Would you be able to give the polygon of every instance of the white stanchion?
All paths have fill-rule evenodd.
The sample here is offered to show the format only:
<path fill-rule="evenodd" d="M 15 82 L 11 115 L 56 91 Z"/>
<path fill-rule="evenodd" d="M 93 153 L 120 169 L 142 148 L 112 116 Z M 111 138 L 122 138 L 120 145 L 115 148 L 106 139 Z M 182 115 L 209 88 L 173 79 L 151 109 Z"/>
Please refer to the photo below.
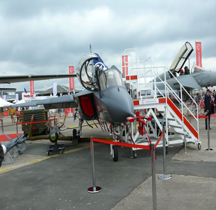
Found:
<path fill-rule="evenodd" d="M 210 117 L 208 114 L 207 119 L 207 124 L 208 132 L 207 130 L 208 136 L 208 148 L 204 150 L 207 151 L 214 151 L 214 149 L 210 148 L 210 133 L 209 129 L 210 125 L 210 118 L 208 117 Z"/>
<path fill-rule="evenodd" d="M 187 153 L 186 148 L 186 135 L 184 133 L 184 153 L 186 154 Z"/>
<path fill-rule="evenodd" d="M 157 210 L 157 204 L 156 189 L 156 183 L 155 168 L 155 146 L 154 144 L 150 144 L 151 157 L 152 161 L 151 160 L 152 164 L 151 163 L 152 167 L 152 189 L 153 205 L 153 210 Z"/>
<path fill-rule="evenodd" d="M 171 175 L 166 173 L 166 149 L 165 134 L 165 130 L 163 126 L 163 174 L 159 175 L 159 176 L 158 178 L 162 180 L 168 180 L 172 178 L 172 177 Z"/>
<path fill-rule="evenodd" d="M 88 188 L 87 191 L 90 193 L 97 193 L 101 191 L 102 189 L 101 187 L 97 186 L 96 185 L 95 173 L 94 160 L 94 144 L 91 136 L 90 141 L 91 156 L 92 164 L 92 174 L 93 186 Z"/>
<path fill-rule="evenodd" d="M 151 160 L 152 158 L 151 162 L 152 180 L 152 188 L 153 206 L 153 210 L 157 210 L 157 205 L 156 188 L 156 183 L 155 166 L 155 144 L 150 144 Z M 92 171 L 93 187 L 90 187 L 86 190 L 90 193 L 96 193 L 101 191 L 102 189 L 101 187 L 97 186 L 96 185 L 95 175 L 94 160 L 94 146 L 93 139 L 91 136 L 90 140 L 91 150 L 92 168 Z M 110 144 L 111 142 L 107 143 Z M 133 146 L 136 147 L 136 145 Z M 114 143 L 113 141 L 112 143 Z"/>

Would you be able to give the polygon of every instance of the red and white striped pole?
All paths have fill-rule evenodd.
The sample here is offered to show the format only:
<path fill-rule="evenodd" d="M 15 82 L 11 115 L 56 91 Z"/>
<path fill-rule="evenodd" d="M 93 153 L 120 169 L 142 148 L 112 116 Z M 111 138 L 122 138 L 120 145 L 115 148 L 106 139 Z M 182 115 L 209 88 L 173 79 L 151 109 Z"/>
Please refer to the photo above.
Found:
<path fill-rule="evenodd" d="M 69 90 L 74 90 L 74 79 L 75 78 L 71 77 L 69 79 Z M 74 66 L 69 66 L 69 74 L 74 74 Z M 69 112 L 74 114 L 74 108 L 70 108 Z"/>
<path fill-rule="evenodd" d="M 196 65 L 202 67 L 202 49 L 201 42 L 195 42 L 196 54 Z"/>
<path fill-rule="evenodd" d="M 34 81 L 30 81 L 30 96 L 33 97 L 34 97 Z M 31 74 L 29 75 L 33 75 L 35 74 Z"/>

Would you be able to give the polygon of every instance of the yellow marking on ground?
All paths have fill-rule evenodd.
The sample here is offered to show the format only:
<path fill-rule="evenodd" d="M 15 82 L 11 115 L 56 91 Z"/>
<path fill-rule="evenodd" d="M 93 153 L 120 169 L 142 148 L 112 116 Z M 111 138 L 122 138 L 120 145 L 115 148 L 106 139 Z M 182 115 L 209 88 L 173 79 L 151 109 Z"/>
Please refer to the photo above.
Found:
<path fill-rule="evenodd" d="M 89 130 L 97 127 L 94 125 L 91 127 L 87 129 Z"/>
<path fill-rule="evenodd" d="M 47 159 L 51 158 L 51 155 L 50 157 L 46 157 L 34 160 L 26 164 L 23 165 L 25 166 L 29 165 L 40 162 Z"/>
<path fill-rule="evenodd" d="M 1 173 L 8 171 L 13 170 L 13 168 L 4 168 L 6 169 L 1 169 L 0 172 Z"/>
<path fill-rule="evenodd" d="M 57 154 L 53 155 L 50 155 L 52 156 L 45 157 L 38 159 L 34 160 L 23 165 L 19 167 L 18 168 L 25 166 L 26 166 L 36 163 L 41 162 L 41 161 L 49 159 L 55 157 L 62 155 L 62 154 Z M 90 144 L 87 145 L 83 147 L 67 151 L 63 153 L 64 154 L 66 154 L 82 150 L 90 147 Z M 0 172 L 1 173 L 16 169 L 18 169 L 16 168 L 4 168 L 6 169 L 1 169 Z"/>
<path fill-rule="evenodd" d="M 73 127 L 68 127 L 69 129 L 74 128 L 78 128 L 80 126 L 71 126 Z M 90 124 L 88 125 L 94 125 L 99 123 L 88 123 Z M 85 126 L 87 126 L 88 124 L 83 124 L 82 127 Z"/>
<path fill-rule="evenodd" d="M 78 128 L 80 126 L 71 126 L 73 127 L 68 127 L 69 129 L 74 128 Z"/>
<path fill-rule="evenodd" d="M 83 149 L 89 148 L 90 146 L 91 145 L 87 145 L 81 148 L 79 148 L 72 150 L 67 151 L 62 154 L 66 154 L 74 152 L 79 151 Z"/>

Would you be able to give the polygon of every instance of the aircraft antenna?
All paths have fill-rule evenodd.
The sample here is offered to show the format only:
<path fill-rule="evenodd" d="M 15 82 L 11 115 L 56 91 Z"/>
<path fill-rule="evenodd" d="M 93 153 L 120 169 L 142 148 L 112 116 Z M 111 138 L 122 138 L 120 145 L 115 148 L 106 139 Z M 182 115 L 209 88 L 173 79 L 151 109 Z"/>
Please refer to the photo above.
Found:
<path fill-rule="evenodd" d="M 91 47 L 91 43 L 90 46 L 90 53 L 92 53 Z"/>

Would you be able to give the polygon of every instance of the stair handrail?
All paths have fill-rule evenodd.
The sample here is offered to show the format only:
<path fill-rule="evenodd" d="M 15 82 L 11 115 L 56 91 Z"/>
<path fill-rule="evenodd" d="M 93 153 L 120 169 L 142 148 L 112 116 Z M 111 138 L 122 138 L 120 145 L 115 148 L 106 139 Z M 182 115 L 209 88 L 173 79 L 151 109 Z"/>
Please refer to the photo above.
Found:
<path fill-rule="evenodd" d="M 198 104 L 196 102 L 190 95 L 184 87 L 179 81 L 173 74 L 171 71 L 170 71 L 165 67 L 163 68 L 168 70 L 166 71 L 169 72 L 172 76 L 178 83 L 180 85 L 180 89 L 181 97 L 180 99 L 179 97 L 167 82 L 165 82 L 166 80 L 166 75 L 165 73 L 165 77 L 164 81 L 158 76 L 157 77 L 162 83 L 163 81 L 165 86 L 165 97 L 167 97 L 167 95 L 168 91 L 172 92 L 172 93 L 176 100 L 178 100 L 179 103 L 180 101 L 181 107 L 182 120 L 182 125 L 184 122 L 183 107 L 185 107 L 193 118 L 196 120 L 197 124 L 197 131 L 199 135 L 199 128 L 198 111 Z M 196 113 L 196 117 L 193 113 L 187 106 L 183 101 L 182 98 L 182 90 L 184 90 L 184 91 L 189 97 L 193 104 L 194 103 L 195 104 L 197 115 Z M 155 79 L 156 81 L 156 78 Z"/>
<path fill-rule="evenodd" d="M 126 55 L 126 52 L 129 51 L 134 51 L 136 56 L 136 61 L 132 61 L 132 57 L 131 54 L 132 67 L 129 71 L 133 69 L 145 69 L 150 68 L 150 70 L 148 70 L 153 72 L 153 81 L 152 81 L 154 84 L 154 97 L 157 97 L 157 90 L 164 98 L 164 95 L 165 95 L 166 101 L 166 107 L 167 105 L 167 97 L 168 91 L 172 94 L 177 101 L 181 104 L 181 112 L 180 110 L 182 117 L 181 118 L 182 126 L 184 122 L 184 115 L 183 108 L 185 107 L 186 109 L 195 120 L 196 120 L 197 124 L 197 131 L 199 135 L 199 130 L 198 111 L 198 106 L 194 99 L 191 96 L 184 87 L 179 81 L 173 74 L 170 70 L 166 69 L 168 68 L 163 66 L 155 67 L 156 66 L 145 67 L 145 62 L 152 57 L 150 57 L 144 61 L 144 67 L 142 67 L 140 66 L 140 62 L 137 56 L 136 50 L 131 48 L 124 50 L 124 55 Z M 195 104 L 197 115 L 195 116 L 182 100 L 182 91 L 184 91 L 192 102 L 193 103 Z M 167 82 L 166 74 L 167 72 L 179 85 L 180 88 L 181 98 L 180 98 Z M 159 83 L 160 82 L 156 82 L 156 78 L 160 78 L 158 79 L 164 84 L 165 90 L 165 94 L 162 93 L 157 87 L 157 83 Z M 160 69 L 158 68 L 163 68 L 164 70 L 164 80 L 159 77 L 160 76 L 156 74 L 156 69 Z M 136 62 L 138 63 L 138 67 L 133 67 L 133 64 Z M 137 72 L 138 80 L 139 82 L 140 80 L 139 75 Z"/>
<path fill-rule="evenodd" d="M 183 108 L 185 108 L 196 121 L 197 123 L 197 130 L 199 134 L 199 130 L 198 111 L 198 106 L 194 99 L 193 99 L 187 91 L 179 81 L 173 74 L 172 72 L 167 69 L 167 67 L 161 66 L 157 67 L 140 67 L 132 68 L 138 70 L 150 68 L 151 69 L 147 71 L 153 71 L 154 73 L 154 77 L 153 75 L 154 81 L 153 79 L 154 87 L 155 87 L 154 89 L 155 93 L 154 94 L 157 98 L 157 90 L 163 97 L 167 98 L 168 92 L 170 92 L 178 102 L 179 103 L 181 104 L 181 111 L 180 111 L 182 115 L 181 119 L 182 127 L 184 123 L 184 117 Z M 166 75 L 167 71 L 173 77 L 179 85 L 180 87 L 181 99 L 177 94 L 166 81 Z M 182 98 L 182 91 L 184 91 L 188 96 L 191 101 L 195 104 L 197 112 L 197 115 L 194 115 L 194 114 L 187 106 L 183 101 Z M 163 80 L 158 76 L 160 75 L 156 75 L 155 69 L 160 69 L 158 68 L 163 68 L 164 70 L 164 80 Z M 165 87 L 165 94 L 162 93 L 157 87 L 157 83 L 163 83 Z M 161 81 L 160 82 L 156 82 L 156 78 L 157 78 Z M 137 74 L 138 76 L 139 78 L 139 74 Z M 154 68 L 154 72 L 153 70 Z M 167 105 L 167 102 L 166 103 Z"/>

